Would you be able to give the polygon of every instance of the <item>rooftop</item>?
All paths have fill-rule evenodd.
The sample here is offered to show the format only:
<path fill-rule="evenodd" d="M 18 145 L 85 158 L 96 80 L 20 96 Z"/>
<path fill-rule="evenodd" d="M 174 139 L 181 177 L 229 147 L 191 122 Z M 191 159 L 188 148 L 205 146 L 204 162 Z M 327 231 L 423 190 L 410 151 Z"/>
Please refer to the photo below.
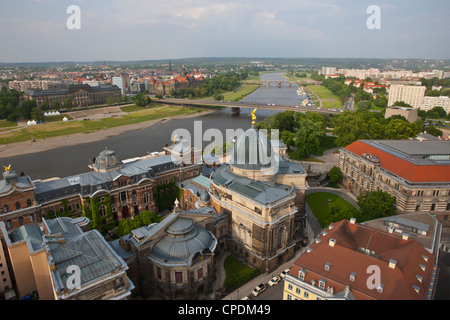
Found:
<path fill-rule="evenodd" d="M 378 157 L 381 167 L 406 180 L 412 182 L 450 182 L 450 141 L 441 140 L 437 141 L 429 140 L 420 141 L 414 140 L 361 140 L 353 143 L 344 148 L 344 149 L 362 157 L 365 154 L 369 154 L 373 157 Z"/>
<path fill-rule="evenodd" d="M 429 299 L 430 287 L 435 284 L 436 270 L 436 257 L 425 249 L 417 242 L 411 239 L 405 239 L 401 236 L 386 232 L 346 220 L 342 220 L 333 224 L 322 232 L 315 242 L 294 262 L 289 275 L 297 278 L 300 270 L 306 270 L 305 281 L 311 283 L 312 279 L 317 282 L 322 278 L 327 279 L 327 285 L 335 288 L 335 292 L 342 291 L 348 285 L 356 299 L 409 300 Z M 375 288 L 369 288 L 367 284 L 369 267 L 379 266 L 383 288 L 380 292 Z"/>

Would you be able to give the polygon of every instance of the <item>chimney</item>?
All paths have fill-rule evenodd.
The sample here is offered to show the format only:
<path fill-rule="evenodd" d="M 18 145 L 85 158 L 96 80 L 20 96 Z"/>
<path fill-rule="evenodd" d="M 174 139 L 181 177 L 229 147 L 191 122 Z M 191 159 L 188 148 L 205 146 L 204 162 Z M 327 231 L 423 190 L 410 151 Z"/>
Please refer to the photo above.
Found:
<path fill-rule="evenodd" d="M 402 238 L 404 240 L 408 240 L 409 238 L 409 234 L 407 233 L 403 233 Z"/>
<path fill-rule="evenodd" d="M 336 240 L 331 238 L 329 241 L 329 245 L 330 247 L 334 247 L 336 243 Z"/>
<path fill-rule="evenodd" d="M 389 268 L 394 269 L 396 268 L 397 262 L 396 260 L 392 259 L 390 259 L 389 262 Z"/>
<path fill-rule="evenodd" d="M 355 224 L 356 220 L 355 218 L 351 218 L 350 221 L 351 224 Z"/>
<path fill-rule="evenodd" d="M 388 227 L 388 231 L 391 235 L 394 231 L 395 227 L 391 225 L 391 226 Z"/>

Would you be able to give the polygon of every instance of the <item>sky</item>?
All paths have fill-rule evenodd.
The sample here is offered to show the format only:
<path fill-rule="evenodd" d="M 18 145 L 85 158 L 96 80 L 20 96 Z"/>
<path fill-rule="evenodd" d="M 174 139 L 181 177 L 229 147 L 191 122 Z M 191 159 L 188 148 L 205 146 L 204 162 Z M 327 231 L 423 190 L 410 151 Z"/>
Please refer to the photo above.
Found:
<path fill-rule="evenodd" d="M 16 63 L 21 62 L 102 61 L 124 61 L 202 57 L 328 58 L 393 58 L 450 59 L 449 27 L 450 1 L 444 0 L 282 0 L 79 0 L 0 0 L 0 62 Z M 369 29 L 366 24 L 374 12 L 366 13 L 369 5 L 377 5 L 380 9 L 379 29 Z M 73 21 L 72 11 L 67 14 L 67 8 L 74 4 L 80 8 L 80 28 L 71 30 L 67 26 L 67 20 Z"/>

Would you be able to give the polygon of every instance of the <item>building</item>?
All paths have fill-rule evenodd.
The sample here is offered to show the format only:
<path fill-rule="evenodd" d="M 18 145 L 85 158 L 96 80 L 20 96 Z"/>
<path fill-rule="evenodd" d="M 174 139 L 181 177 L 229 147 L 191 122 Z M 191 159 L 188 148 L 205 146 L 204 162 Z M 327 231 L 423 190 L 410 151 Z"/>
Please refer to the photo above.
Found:
<path fill-rule="evenodd" d="M 405 117 L 408 122 L 412 123 L 417 121 L 418 117 L 418 109 L 413 108 L 401 107 L 389 107 L 391 108 L 386 108 L 385 116 L 385 120 L 395 115 L 397 115 Z"/>
<path fill-rule="evenodd" d="M 425 86 L 417 86 L 395 85 L 390 85 L 388 104 L 389 107 L 393 106 L 395 102 L 399 102 L 401 101 L 406 103 L 410 105 L 414 108 L 418 109 L 422 107 L 422 100 L 425 94 L 426 88 Z"/>
<path fill-rule="evenodd" d="M 182 72 L 169 80 L 160 80 L 153 78 L 149 79 L 148 88 L 149 94 L 162 95 L 169 95 L 172 91 L 175 92 L 182 88 L 185 89 L 195 88 L 201 86 L 204 82 L 204 76 L 195 77 L 193 74 L 189 74 L 183 66 Z"/>
<path fill-rule="evenodd" d="M 230 164 L 215 168 L 210 179 L 210 187 L 211 207 L 221 215 L 226 216 L 229 222 L 226 246 L 234 255 L 242 259 L 250 266 L 267 272 L 292 258 L 295 250 L 305 239 L 304 199 L 307 187 L 306 174 L 301 166 L 297 163 L 286 161 L 273 148 L 271 142 L 263 132 L 252 127 L 239 137 L 233 147 Z"/>
<path fill-rule="evenodd" d="M 131 92 L 131 81 L 128 74 L 124 73 L 122 75 L 118 76 L 112 77 L 112 84 L 118 86 L 116 87 L 120 88 L 122 96 L 123 95 L 130 94 Z"/>
<path fill-rule="evenodd" d="M 448 115 L 449 112 L 450 114 L 450 97 L 446 96 L 434 97 L 428 96 L 424 96 L 422 101 L 423 101 L 421 108 L 423 110 L 427 111 L 432 109 L 435 107 L 442 107 Z"/>
<path fill-rule="evenodd" d="M 8 233 L 3 222 L 0 222 L 0 227 L 10 260 L 15 279 L 18 297 L 25 298 L 31 294 L 42 300 L 118 300 L 126 299 L 130 296 L 134 286 L 127 276 L 128 266 L 115 252 L 97 230 L 87 231 L 82 230 L 88 224 L 89 220 L 85 218 L 73 219 L 67 217 L 49 220 L 43 219 L 41 225 L 25 225 Z"/>
<path fill-rule="evenodd" d="M 437 257 L 425 249 L 416 241 L 412 239 L 406 234 L 398 235 L 391 228 L 388 232 L 357 223 L 352 219 L 336 222 L 327 227 L 294 263 L 289 273 L 285 278 L 283 300 L 432 300 L 434 296 L 438 274 Z"/>
<path fill-rule="evenodd" d="M 184 165 L 183 163 L 174 163 L 171 155 L 165 155 L 158 157 L 151 156 L 123 161 L 118 157 L 114 151 L 106 149 L 99 154 L 90 165 L 91 171 L 67 177 L 34 182 L 30 177 L 17 175 L 14 170 L 9 169 L 3 173 L 4 179 L 0 181 L 0 221 L 4 221 L 8 231 L 24 225 L 40 222 L 43 217 L 52 218 L 59 216 L 79 217 L 83 215 L 88 217 L 98 228 L 123 219 L 128 219 L 144 211 L 158 212 L 172 206 L 175 198 L 179 193 L 175 183 L 199 175 L 201 171 L 201 164 Z"/>
<path fill-rule="evenodd" d="M 38 107 L 42 107 L 45 103 L 49 108 L 53 107 L 55 102 L 59 102 L 60 106 L 63 106 L 66 99 L 70 99 L 74 108 L 86 107 L 89 106 L 106 104 L 109 99 L 116 101 L 118 97 L 121 97 L 120 89 L 116 86 L 109 85 L 92 87 L 87 84 L 82 85 L 70 85 L 63 89 L 43 90 L 26 90 L 24 95 L 25 99 L 36 101 Z"/>
<path fill-rule="evenodd" d="M 450 236 L 450 141 L 442 140 L 359 140 L 340 150 L 339 166 L 343 174 L 342 184 L 357 196 L 364 191 L 382 190 L 394 196 L 396 209 L 400 213 L 412 213 L 417 212 L 431 214 L 442 224 L 445 236 Z"/>
<path fill-rule="evenodd" d="M 191 300 L 212 292 L 212 286 L 215 279 L 215 256 L 220 253 L 218 242 L 226 227 L 226 217 L 221 217 L 209 207 L 186 211 L 181 211 L 177 200 L 173 212 L 160 222 L 134 230 L 130 234 L 112 242 L 111 245 L 116 251 L 127 263 L 130 268 L 129 275 L 136 286 L 136 292 L 145 298 L 152 296 L 158 296 L 165 299 L 184 299 Z"/>

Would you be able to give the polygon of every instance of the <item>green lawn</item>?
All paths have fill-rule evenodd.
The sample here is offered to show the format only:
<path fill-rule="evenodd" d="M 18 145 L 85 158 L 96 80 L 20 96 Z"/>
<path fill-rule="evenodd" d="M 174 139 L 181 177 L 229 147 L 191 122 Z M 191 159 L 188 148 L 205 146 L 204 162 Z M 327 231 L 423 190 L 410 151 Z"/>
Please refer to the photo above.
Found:
<path fill-rule="evenodd" d="M 185 108 L 174 106 L 168 106 L 166 107 L 146 109 L 128 114 L 122 117 L 110 118 L 106 118 L 99 120 L 77 121 L 50 123 L 29 127 L 0 135 L 0 144 L 5 144 L 25 141 L 35 139 L 42 139 L 80 133 L 88 133 L 96 131 L 120 126 L 138 123 L 167 117 L 194 113 L 204 111 L 197 108 Z"/>
<path fill-rule="evenodd" d="M 323 86 L 319 85 L 310 85 L 306 87 L 311 90 L 313 92 L 322 100 L 331 100 L 331 96 L 333 99 L 333 108 L 342 108 L 342 103 L 337 96 L 333 94 L 330 90 Z M 322 107 L 325 108 L 332 108 L 331 101 L 322 101 Z"/>
<path fill-rule="evenodd" d="M 224 265 L 226 273 L 226 277 L 224 281 L 225 291 L 229 292 L 242 285 L 246 282 L 250 280 L 255 276 L 260 273 L 260 270 L 255 270 L 244 264 L 238 260 L 238 259 L 231 255 L 229 255 L 225 260 Z"/>
<path fill-rule="evenodd" d="M 360 222 L 360 215 L 359 211 L 348 202 L 339 196 L 331 193 L 323 192 L 319 192 L 317 193 L 313 193 L 308 195 L 306 201 L 312 211 L 322 227 L 322 228 L 326 228 L 330 224 L 329 219 L 329 208 L 330 204 L 334 204 L 340 207 L 346 214 L 346 219 L 355 218 Z M 331 200 L 330 202 L 327 200 Z"/>
<path fill-rule="evenodd" d="M 243 85 L 243 86 L 236 90 L 237 91 L 229 92 L 224 94 L 224 100 L 229 101 L 238 101 L 244 98 L 251 93 L 260 87 L 259 85 Z"/>
<path fill-rule="evenodd" d="M 0 120 L 0 128 L 17 127 L 17 125 L 18 125 L 16 121 L 10 121 L 4 120 Z"/>

